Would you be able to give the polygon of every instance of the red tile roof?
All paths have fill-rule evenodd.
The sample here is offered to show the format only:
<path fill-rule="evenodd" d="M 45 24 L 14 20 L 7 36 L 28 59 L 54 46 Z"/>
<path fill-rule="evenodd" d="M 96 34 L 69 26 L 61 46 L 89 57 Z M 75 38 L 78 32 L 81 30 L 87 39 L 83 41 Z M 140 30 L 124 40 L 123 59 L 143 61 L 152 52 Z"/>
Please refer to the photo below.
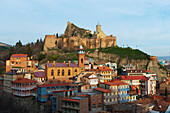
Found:
<path fill-rule="evenodd" d="M 158 76 L 156 75 L 151 75 L 154 76 Z"/>
<path fill-rule="evenodd" d="M 111 86 L 126 85 L 130 85 L 129 84 L 124 82 L 120 80 L 114 80 L 110 82 L 105 82 L 101 84 L 105 84 Z"/>
<path fill-rule="evenodd" d="M 27 57 L 27 54 L 12 54 L 11 58 L 12 57 Z"/>
<path fill-rule="evenodd" d="M 152 72 L 150 70 L 146 70 L 146 72 Z"/>
<path fill-rule="evenodd" d="M 99 71 L 115 71 L 111 69 L 110 68 L 106 66 L 104 67 L 98 67 Z"/>
<path fill-rule="evenodd" d="M 30 79 L 24 78 L 19 78 L 11 82 L 14 83 L 18 83 L 22 84 L 29 83 L 36 83 L 38 82 Z"/>
<path fill-rule="evenodd" d="M 104 89 L 99 87 L 94 89 L 95 90 L 106 93 L 110 93 L 112 91 L 109 89 Z"/>
<path fill-rule="evenodd" d="M 38 87 L 46 87 L 59 86 L 67 86 L 69 84 L 67 83 L 59 83 L 57 84 L 48 84 L 38 85 Z"/>
<path fill-rule="evenodd" d="M 78 97 L 87 97 L 89 95 L 85 94 L 83 95 L 75 95 Z"/>
<path fill-rule="evenodd" d="M 43 71 L 37 71 L 39 72 L 34 72 L 35 77 L 46 77 L 45 72 Z"/>
<path fill-rule="evenodd" d="M 74 99 L 65 98 L 61 99 L 64 101 L 68 101 L 79 102 L 81 100 Z"/>
<path fill-rule="evenodd" d="M 145 80 L 146 81 L 150 79 L 145 76 L 125 76 L 123 75 L 119 77 L 123 80 Z"/>

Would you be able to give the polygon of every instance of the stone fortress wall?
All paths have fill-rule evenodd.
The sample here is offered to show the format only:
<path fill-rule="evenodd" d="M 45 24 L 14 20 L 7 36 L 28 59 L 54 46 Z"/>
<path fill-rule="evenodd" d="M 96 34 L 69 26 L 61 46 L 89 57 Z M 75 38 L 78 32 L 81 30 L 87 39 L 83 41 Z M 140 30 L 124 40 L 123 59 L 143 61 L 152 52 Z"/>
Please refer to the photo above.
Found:
<path fill-rule="evenodd" d="M 98 22 L 98 25 L 96 25 L 96 31 L 93 36 L 92 38 L 80 37 L 75 36 L 63 37 L 58 38 L 57 36 L 51 35 L 47 35 L 45 36 L 44 51 L 48 51 L 48 49 L 57 48 L 62 48 L 66 47 L 70 49 L 77 47 L 79 47 L 81 45 L 85 47 L 87 49 L 101 48 L 99 47 L 104 48 L 109 47 L 116 46 L 116 36 L 111 36 L 113 35 L 107 36 L 105 35 L 101 29 L 101 26 Z M 68 21 L 67 26 L 67 27 L 71 25 Z M 89 33 L 89 30 L 88 31 Z"/>

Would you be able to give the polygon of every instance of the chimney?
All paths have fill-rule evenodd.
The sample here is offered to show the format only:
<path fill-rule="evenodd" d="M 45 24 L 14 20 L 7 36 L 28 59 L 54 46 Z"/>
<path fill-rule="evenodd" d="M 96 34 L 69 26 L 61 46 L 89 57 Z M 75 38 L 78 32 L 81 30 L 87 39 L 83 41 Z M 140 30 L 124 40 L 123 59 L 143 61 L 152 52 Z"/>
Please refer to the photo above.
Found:
<path fill-rule="evenodd" d="M 55 62 L 54 60 L 52 65 L 55 66 Z"/>
<path fill-rule="evenodd" d="M 47 64 L 49 64 L 49 61 L 47 61 Z"/>
<path fill-rule="evenodd" d="M 63 63 L 65 64 L 65 60 Z"/>

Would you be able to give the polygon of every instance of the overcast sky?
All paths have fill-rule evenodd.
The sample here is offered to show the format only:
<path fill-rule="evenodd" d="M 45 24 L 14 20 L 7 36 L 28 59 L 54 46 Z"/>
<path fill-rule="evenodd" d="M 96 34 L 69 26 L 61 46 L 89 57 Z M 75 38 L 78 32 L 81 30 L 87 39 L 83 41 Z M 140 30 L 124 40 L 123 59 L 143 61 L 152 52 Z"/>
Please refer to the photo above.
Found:
<path fill-rule="evenodd" d="M 13 45 L 20 39 L 24 45 L 29 42 L 36 41 L 39 37 L 44 39 L 45 35 L 49 34 L 60 33 L 58 34 L 64 33 L 68 20 L 69 21 L 80 27 L 88 29 L 93 32 L 98 22 L 102 25 L 102 29 L 106 35 L 112 34 L 117 36 L 117 46 L 129 46 L 133 48 L 138 48 L 147 53 L 151 55 L 162 56 L 168 56 L 170 53 L 170 0 L 0 0 L 0 42 L 2 42 Z"/>

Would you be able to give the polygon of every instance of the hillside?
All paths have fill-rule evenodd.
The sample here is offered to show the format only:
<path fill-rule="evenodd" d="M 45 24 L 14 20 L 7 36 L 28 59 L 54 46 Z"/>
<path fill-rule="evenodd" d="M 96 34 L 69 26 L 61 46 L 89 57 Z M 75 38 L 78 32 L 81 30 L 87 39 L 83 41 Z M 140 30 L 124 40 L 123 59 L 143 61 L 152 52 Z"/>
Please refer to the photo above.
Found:
<path fill-rule="evenodd" d="M 11 45 L 0 42 L 0 48 L 2 46 L 7 47 L 11 46 Z"/>

